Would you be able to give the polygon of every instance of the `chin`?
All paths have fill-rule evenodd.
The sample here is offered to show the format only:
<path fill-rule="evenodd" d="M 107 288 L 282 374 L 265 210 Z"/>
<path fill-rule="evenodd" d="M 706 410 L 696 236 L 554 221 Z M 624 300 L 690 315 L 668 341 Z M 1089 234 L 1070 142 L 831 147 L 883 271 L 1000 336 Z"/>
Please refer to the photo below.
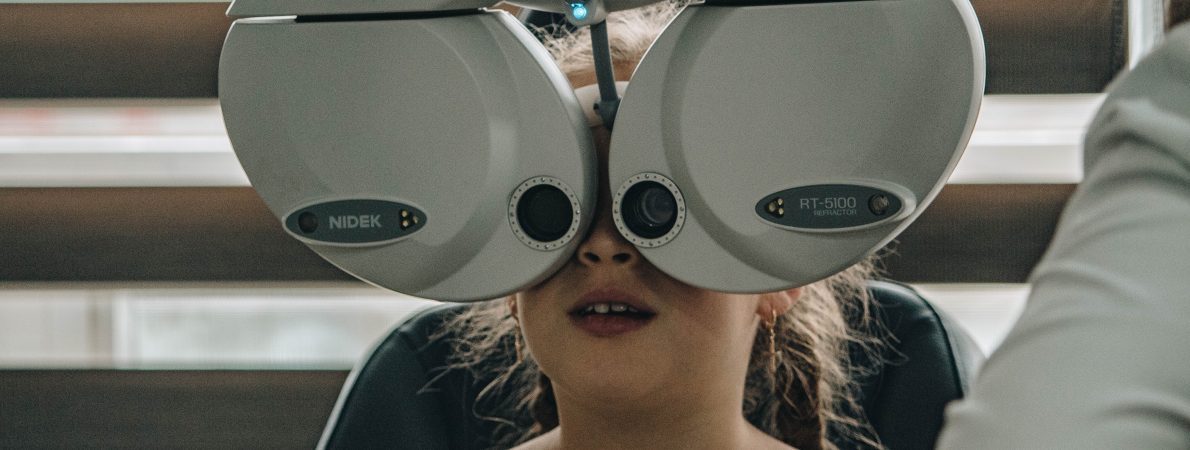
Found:
<path fill-rule="evenodd" d="M 597 401 L 602 406 L 615 407 L 619 405 L 627 407 L 638 407 L 646 404 L 668 385 L 670 380 L 667 376 L 670 372 L 664 358 L 655 358 L 639 353 L 627 358 L 621 357 L 610 357 L 594 352 L 584 357 L 569 361 L 565 368 L 555 366 L 557 376 L 550 375 L 556 391 L 565 391 L 580 401 Z"/>
<path fill-rule="evenodd" d="M 625 374 L 591 374 L 591 375 L 564 385 L 558 386 L 556 381 L 555 389 L 561 388 L 572 395 L 579 402 L 596 405 L 601 408 L 624 409 L 634 409 L 643 407 L 655 401 L 655 393 L 660 387 L 656 380 Z"/>

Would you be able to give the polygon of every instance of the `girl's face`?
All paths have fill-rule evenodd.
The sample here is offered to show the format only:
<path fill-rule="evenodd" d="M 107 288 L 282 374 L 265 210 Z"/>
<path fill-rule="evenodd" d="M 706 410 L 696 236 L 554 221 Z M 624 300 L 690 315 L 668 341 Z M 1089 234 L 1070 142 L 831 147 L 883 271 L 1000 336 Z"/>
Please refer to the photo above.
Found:
<path fill-rule="evenodd" d="M 608 132 L 602 128 L 595 128 L 596 146 L 599 151 L 600 178 L 599 198 L 592 230 L 570 261 L 550 279 L 515 296 L 510 303 L 518 317 L 529 352 L 553 382 L 556 394 L 575 399 L 640 407 L 672 405 L 673 399 L 696 393 L 710 397 L 741 395 L 753 342 L 761 316 L 768 322 L 774 309 L 779 315 L 789 309 L 799 292 L 795 290 L 759 295 L 727 294 L 700 289 L 671 278 L 652 265 L 615 230 L 611 213 L 607 169 Z"/>

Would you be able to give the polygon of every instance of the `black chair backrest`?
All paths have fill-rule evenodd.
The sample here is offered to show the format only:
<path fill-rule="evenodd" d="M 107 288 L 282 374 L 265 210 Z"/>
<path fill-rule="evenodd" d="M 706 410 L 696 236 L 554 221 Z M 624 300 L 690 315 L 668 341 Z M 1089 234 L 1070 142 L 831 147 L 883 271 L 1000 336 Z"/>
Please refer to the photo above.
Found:
<path fill-rule="evenodd" d="M 467 306 L 447 304 L 427 308 L 408 318 L 383 339 L 367 359 L 349 377 L 325 429 L 320 448 L 366 448 L 459 449 L 491 448 L 495 424 L 477 417 L 475 398 L 489 380 L 477 380 L 464 370 L 441 371 L 451 346 L 446 339 L 430 340 L 443 322 Z M 879 316 L 893 336 L 883 369 L 859 380 L 861 400 L 866 414 L 884 445 L 893 449 L 932 449 L 943 422 L 943 409 L 948 402 L 961 397 L 983 357 L 977 346 L 959 327 L 911 288 L 890 282 L 871 281 L 868 286 L 878 306 Z M 504 360 L 491 363 L 506 365 L 512 362 L 509 354 Z M 841 448 L 855 448 L 853 443 L 837 442 Z"/>

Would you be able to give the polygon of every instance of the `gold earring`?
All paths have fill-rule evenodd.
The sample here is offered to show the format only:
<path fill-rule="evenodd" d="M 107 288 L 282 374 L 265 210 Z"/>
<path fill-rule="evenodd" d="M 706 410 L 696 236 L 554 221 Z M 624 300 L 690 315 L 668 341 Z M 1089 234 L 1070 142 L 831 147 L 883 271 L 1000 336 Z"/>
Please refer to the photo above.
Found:
<path fill-rule="evenodd" d="M 772 319 L 768 324 L 767 329 L 769 336 L 769 355 L 770 353 L 769 369 L 771 373 L 776 374 L 778 364 L 780 357 L 780 353 L 776 345 L 776 328 L 778 317 L 777 311 L 775 309 L 771 311 L 772 315 Z"/>
<path fill-rule="evenodd" d="M 516 363 L 518 365 L 524 361 L 524 346 L 522 334 L 519 321 L 514 314 L 513 318 L 515 323 L 514 344 L 516 359 Z"/>

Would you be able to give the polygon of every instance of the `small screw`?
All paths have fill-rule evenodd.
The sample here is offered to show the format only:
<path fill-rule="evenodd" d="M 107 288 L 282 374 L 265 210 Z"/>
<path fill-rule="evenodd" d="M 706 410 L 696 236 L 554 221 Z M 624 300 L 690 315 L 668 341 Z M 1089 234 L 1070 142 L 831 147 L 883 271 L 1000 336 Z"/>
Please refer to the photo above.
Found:
<path fill-rule="evenodd" d="M 886 214 L 891 202 L 886 196 L 877 194 L 869 199 L 869 206 L 872 213 L 878 216 Z"/>
<path fill-rule="evenodd" d="M 784 202 L 783 199 L 778 198 L 771 201 L 766 206 L 766 211 L 770 214 L 778 218 L 782 218 L 785 213 L 783 206 Z"/>

